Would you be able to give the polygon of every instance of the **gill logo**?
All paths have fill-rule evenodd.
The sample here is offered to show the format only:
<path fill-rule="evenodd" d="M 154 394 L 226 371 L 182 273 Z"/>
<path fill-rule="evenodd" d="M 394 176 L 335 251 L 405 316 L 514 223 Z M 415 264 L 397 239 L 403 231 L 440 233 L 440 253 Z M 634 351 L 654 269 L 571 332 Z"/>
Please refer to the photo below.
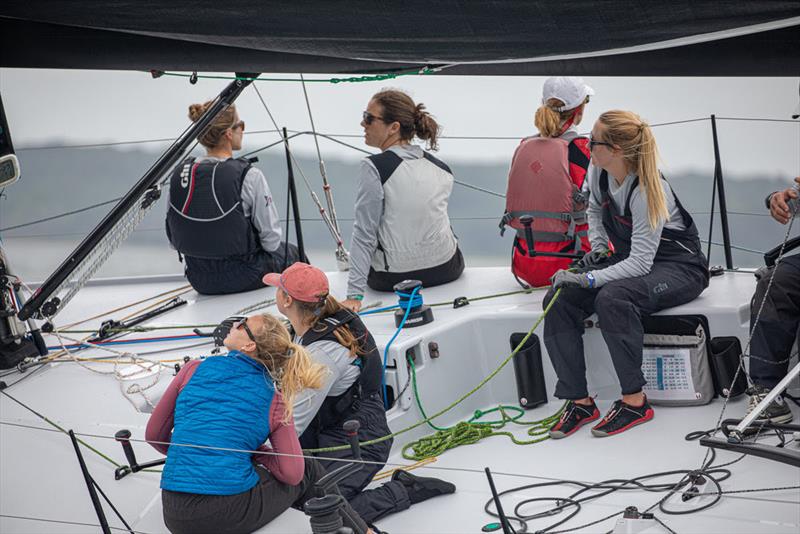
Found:
<path fill-rule="evenodd" d="M 182 188 L 187 188 L 189 185 L 189 176 L 191 164 L 187 164 L 183 166 L 180 176 L 181 180 L 180 184 Z"/>

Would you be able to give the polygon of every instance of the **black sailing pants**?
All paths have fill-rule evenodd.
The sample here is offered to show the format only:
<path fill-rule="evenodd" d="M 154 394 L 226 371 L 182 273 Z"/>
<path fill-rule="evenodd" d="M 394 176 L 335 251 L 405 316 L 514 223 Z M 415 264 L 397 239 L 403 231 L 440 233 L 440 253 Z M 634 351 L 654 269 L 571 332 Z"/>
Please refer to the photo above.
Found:
<path fill-rule="evenodd" d="M 185 256 L 186 266 L 186 276 L 189 282 L 198 293 L 211 295 L 220 294 L 230 294 L 259 289 L 264 287 L 262 279 L 265 274 L 284 271 L 284 265 L 288 266 L 300 260 L 298 248 L 290 243 L 287 248 L 285 242 L 281 242 L 279 248 L 271 253 L 262 250 L 257 253 L 243 257 L 216 259 L 208 259 Z"/>
<path fill-rule="evenodd" d="M 751 304 L 751 327 L 755 325 L 752 334 L 749 367 L 751 379 L 755 384 L 772 389 L 787 374 L 792 346 L 798 338 L 798 328 L 800 324 L 800 255 L 794 255 L 783 259 L 777 268 L 772 268 L 759 280 Z M 756 316 L 763 300 L 764 304 L 757 324 Z M 774 277 L 768 294 L 767 286 L 774 271 Z"/>
<path fill-rule="evenodd" d="M 293 486 L 278 481 L 265 469 L 260 466 L 255 467 L 259 477 L 258 483 L 251 489 L 242 493 L 233 495 L 212 495 L 192 494 L 162 490 L 163 517 L 167 528 L 174 534 L 227 534 L 250 533 L 266 525 L 290 507 L 301 509 L 304 503 L 314 496 L 313 485 L 327 473 L 316 459 L 306 459 L 304 475 L 300 484 Z M 355 534 L 365 534 L 368 527 L 346 502 L 340 512 L 344 526 L 352 528 Z M 337 492 L 335 488 L 327 493 Z"/>
<path fill-rule="evenodd" d="M 588 397 L 583 339 L 585 319 L 596 311 L 604 339 L 608 347 L 623 395 L 638 393 L 646 382 L 642 372 L 643 335 L 642 316 L 693 301 L 708 285 L 704 270 L 696 266 L 673 262 L 662 261 L 654 263 L 649 275 L 610 282 L 598 289 L 564 288 L 545 319 L 544 330 L 544 342 L 558 378 L 554 395 L 558 398 L 574 400 Z M 551 288 L 545 297 L 544 306 L 549 303 L 555 291 Z"/>
<path fill-rule="evenodd" d="M 362 459 L 379 463 L 373 464 L 363 464 L 362 470 L 337 484 L 340 492 L 349 501 L 351 506 L 367 523 L 371 523 L 387 515 L 407 509 L 412 505 L 406 488 L 400 481 L 389 481 L 374 489 L 364 490 L 375 474 L 382 469 L 389 456 L 393 440 L 389 439 L 376 444 L 366 446 L 361 449 Z M 359 437 L 360 442 L 383 437 L 391 433 L 386 422 L 385 409 L 379 393 L 369 398 L 362 399 L 353 418 L 360 422 Z M 347 437 L 341 426 L 337 428 L 325 428 L 318 434 L 316 444 L 308 441 L 304 433 L 302 441 L 304 447 L 322 448 L 347 444 Z M 352 453 L 348 450 L 320 453 L 320 457 L 350 459 Z M 321 459 L 320 463 L 329 472 L 344 464 L 341 462 Z"/>

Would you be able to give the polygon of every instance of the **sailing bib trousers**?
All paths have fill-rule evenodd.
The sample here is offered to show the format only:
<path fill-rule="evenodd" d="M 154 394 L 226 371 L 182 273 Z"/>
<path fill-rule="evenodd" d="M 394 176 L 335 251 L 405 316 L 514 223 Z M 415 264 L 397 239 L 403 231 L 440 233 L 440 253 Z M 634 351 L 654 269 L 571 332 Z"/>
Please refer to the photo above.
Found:
<path fill-rule="evenodd" d="M 610 282 L 598 289 L 563 288 L 558 299 L 548 313 L 544 326 L 544 342 L 558 378 L 554 396 L 561 399 L 575 400 L 588 397 L 583 337 L 585 330 L 584 321 L 593 313 L 597 313 L 599 326 L 610 353 L 624 395 L 638 393 L 646 383 L 642 370 L 644 334 L 641 317 L 694 300 L 707 285 L 706 274 L 701 269 L 674 262 L 656 262 L 649 275 Z M 545 297 L 544 305 L 548 305 L 555 292 L 551 288 Z"/>
<path fill-rule="evenodd" d="M 769 270 L 758 282 L 751 304 L 751 329 L 754 324 L 750 349 L 749 371 L 751 378 L 755 384 L 772 389 L 787 375 L 792 347 L 798 339 L 798 327 L 800 327 L 800 255 L 794 255 L 783 259 L 777 267 Z M 757 324 L 756 317 L 763 300 L 764 304 Z M 766 289 L 772 276 L 772 285 L 768 294 Z"/>

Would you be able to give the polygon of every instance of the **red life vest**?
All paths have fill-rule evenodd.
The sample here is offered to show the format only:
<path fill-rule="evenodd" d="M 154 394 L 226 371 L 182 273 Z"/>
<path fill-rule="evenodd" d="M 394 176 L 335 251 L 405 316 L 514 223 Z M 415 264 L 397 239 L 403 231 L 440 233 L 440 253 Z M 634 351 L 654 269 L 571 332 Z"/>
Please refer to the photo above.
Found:
<path fill-rule="evenodd" d="M 517 234 L 514 243 L 511 271 L 523 285 L 528 284 L 535 287 L 549 285 L 549 279 L 556 271 L 567 267 L 572 260 L 568 258 L 550 256 L 546 253 L 575 253 L 590 251 L 585 218 L 586 200 L 581 192 L 589 161 L 588 139 L 579 136 L 573 131 L 568 131 L 560 137 L 554 138 L 531 137 L 523 140 L 515 152 L 510 169 L 506 199 L 506 212 L 500 225 L 502 235 L 506 225 L 515 229 Z M 532 218 L 531 230 L 536 256 L 529 256 L 525 225 L 522 220 L 525 216 Z"/>

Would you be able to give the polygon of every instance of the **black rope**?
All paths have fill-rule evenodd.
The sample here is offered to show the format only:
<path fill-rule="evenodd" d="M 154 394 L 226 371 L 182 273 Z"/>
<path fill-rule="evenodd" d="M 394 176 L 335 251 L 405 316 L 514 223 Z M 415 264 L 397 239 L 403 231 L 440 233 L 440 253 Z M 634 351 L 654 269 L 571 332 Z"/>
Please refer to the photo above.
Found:
<path fill-rule="evenodd" d="M 0 228 L 0 232 L 4 232 L 34 225 L 54 220 L 88 211 L 100 207 L 117 202 L 123 197 L 119 197 L 95 204 L 86 207 L 37 220 L 8 227 Z"/>

